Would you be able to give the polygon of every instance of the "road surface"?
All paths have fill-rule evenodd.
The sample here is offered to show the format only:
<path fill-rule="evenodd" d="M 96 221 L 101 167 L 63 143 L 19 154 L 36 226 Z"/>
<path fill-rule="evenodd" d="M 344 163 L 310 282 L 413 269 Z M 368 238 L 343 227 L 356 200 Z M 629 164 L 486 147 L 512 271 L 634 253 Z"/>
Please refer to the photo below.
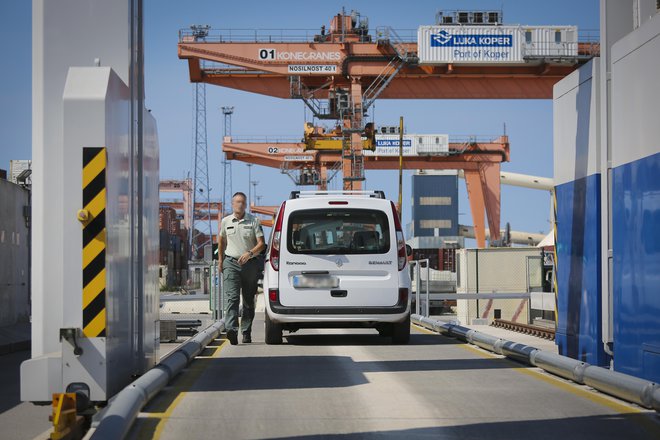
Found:
<path fill-rule="evenodd" d="M 658 416 L 591 390 L 461 343 L 453 339 L 416 329 L 408 346 L 395 346 L 372 330 L 308 330 L 289 336 L 281 346 L 268 346 L 263 343 L 263 321 L 256 318 L 253 344 L 233 346 L 218 340 L 144 410 L 131 432 L 130 438 L 191 439 L 269 439 L 292 438 L 300 439 L 417 438 L 460 439 L 641 439 L 660 438 Z"/>

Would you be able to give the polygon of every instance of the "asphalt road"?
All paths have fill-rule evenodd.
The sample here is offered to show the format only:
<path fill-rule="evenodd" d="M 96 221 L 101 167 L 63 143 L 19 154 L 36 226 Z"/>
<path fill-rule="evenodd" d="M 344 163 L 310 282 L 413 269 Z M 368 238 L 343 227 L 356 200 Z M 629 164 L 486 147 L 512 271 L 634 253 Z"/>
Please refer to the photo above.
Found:
<path fill-rule="evenodd" d="M 263 321 L 257 318 L 253 344 L 234 346 L 217 341 L 144 410 L 131 432 L 130 438 L 195 439 L 271 439 L 286 438 L 309 439 L 405 438 L 466 439 L 656 439 L 660 438 L 660 421 L 657 415 L 593 391 L 485 352 L 442 336 L 415 331 L 408 346 L 395 346 L 372 330 L 309 330 L 291 335 L 282 346 L 268 346 L 263 343 Z"/>

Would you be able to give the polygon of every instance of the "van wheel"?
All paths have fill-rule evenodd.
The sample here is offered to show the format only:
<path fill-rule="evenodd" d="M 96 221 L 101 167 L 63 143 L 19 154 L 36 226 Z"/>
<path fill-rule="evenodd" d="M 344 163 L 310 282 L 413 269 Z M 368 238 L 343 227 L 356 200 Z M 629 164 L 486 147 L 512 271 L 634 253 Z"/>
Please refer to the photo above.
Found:
<path fill-rule="evenodd" d="M 392 326 L 392 342 L 395 344 L 408 344 L 410 337 L 410 315 L 408 314 L 405 320 L 399 323 L 394 323 Z"/>
<path fill-rule="evenodd" d="M 273 322 L 270 318 L 267 312 L 265 314 L 265 342 L 269 345 L 282 344 L 283 340 L 282 335 L 282 326 Z"/>

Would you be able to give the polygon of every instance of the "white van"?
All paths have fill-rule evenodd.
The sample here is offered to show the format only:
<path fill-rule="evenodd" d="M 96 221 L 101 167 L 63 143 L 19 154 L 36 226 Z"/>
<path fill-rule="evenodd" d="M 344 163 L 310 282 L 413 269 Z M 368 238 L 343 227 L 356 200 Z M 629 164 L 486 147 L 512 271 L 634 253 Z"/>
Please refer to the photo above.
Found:
<path fill-rule="evenodd" d="M 410 295 L 411 283 L 408 271 L 404 270 L 407 263 L 405 240 L 395 205 L 385 199 L 383 191 L 293 191 L 289 200 L 283 202 L 277 213 L 266 257 L 264 275 L 264 290 L 267 294 L 265 320 L 266 344 L 281 344 L 283 329 L 292 332 L 302 328 L 376 328 L 382 336 L 391 336 L 394 343 L 406 344 L 410 336 Z"/>

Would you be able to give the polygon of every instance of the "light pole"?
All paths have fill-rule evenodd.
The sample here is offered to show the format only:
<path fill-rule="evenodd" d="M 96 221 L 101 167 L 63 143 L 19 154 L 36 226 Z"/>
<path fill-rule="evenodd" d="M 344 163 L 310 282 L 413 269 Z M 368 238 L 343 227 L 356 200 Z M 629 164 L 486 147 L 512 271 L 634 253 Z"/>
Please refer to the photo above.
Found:
<path fill-rule="evenodd" d="M 251 181 L 252 186 L 253 184 L 253 189 L 252 193 L 255 199 L 257 199 L 256 186 L 257 188 L 258 181 Z"/>
<path fill-rule="evenodd" d="M 247 163 L 249 164 L 246 164 L 248 168 L 248 207 L 251 213 L 251 193 L 250 189 L 251 177 L 251 169 L 253 164 Z"/>

